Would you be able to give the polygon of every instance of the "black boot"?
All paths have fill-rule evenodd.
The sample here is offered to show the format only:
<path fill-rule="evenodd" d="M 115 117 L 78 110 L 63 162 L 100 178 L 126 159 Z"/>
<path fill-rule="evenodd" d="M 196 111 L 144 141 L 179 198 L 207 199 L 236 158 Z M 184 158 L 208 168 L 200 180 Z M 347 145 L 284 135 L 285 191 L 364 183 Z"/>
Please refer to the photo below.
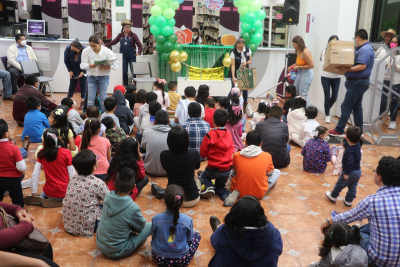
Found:
<path fill-rule="evenodd" d="M 165 190 L 165 189 L 153 183 L 151 187 L 151 194 L 155 196 L 158 199 L 162 199 L 164 198 Z"/>
<path fill-rule="evenodd" d="M 219 219 L 215 216 L 210 216 L 210 225 L 214 233 L 216 231 L 218 227 L 221 223 Z"/>

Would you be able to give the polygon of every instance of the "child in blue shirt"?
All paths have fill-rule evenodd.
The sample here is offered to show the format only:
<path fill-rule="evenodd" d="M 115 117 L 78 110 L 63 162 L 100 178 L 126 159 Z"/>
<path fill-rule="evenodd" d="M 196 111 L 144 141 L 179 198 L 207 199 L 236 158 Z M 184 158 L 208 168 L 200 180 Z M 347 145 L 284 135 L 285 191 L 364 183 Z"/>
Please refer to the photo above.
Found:
<path fill-rule="evenodd" d="M 23 140 L 25 136 L 29 136 L 30 142 L 35 143 L 41 143 L 42 141 L 41 137 L 45 129 L 50 127 L 49 121 L 44 114 L 40 111 L 41 107 L 41 101 L 39 98 L 31 96 L 26 100 L 26 104 L 29 110 L 27 114 L 25 115 L 24 119 L 25 123 L 24 124 L 24 128 L 22 133 L 21 140 Z"/>
<path fill-rule="evenodd" d="M 198 248 L 201 238 L 200 234 L 193 231 L 193 220 L 187 215 L 179 212 L 179 209 L 182 205 L 185 198 L 184 191 L 180 186 L 172 184 L 173 185 L 168 186 L 165 192 L 164 199 L 167 208 L 166 212 L 155 215 L 152 220 L 152 226 L 151 231 L 152 239 L 151 243 L 153 256 L 158 266 L 188 266 Z"/>

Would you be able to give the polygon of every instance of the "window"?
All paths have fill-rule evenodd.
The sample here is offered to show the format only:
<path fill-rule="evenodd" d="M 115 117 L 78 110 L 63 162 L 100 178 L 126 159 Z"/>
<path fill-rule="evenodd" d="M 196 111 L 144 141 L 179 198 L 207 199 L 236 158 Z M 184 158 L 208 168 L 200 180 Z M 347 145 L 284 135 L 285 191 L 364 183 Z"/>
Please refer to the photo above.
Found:
<path fill-rule="evenodd" d="M 375 0 L 374 2 L 372 26 L 371 24 L 370 41 L 374 42 L 378 42 L 382 40 L 380 33 L 383 31 L 387 31 L 388 29 L 392 29 L 399 33 L 399 29 L 400 11 L 400 0 Z"/>

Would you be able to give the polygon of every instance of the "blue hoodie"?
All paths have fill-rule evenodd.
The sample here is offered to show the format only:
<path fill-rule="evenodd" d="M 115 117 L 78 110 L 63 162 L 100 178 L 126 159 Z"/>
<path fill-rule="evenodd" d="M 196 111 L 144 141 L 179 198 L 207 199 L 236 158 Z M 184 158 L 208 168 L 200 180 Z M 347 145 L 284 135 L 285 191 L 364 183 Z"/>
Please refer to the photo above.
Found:
<path fill-rule="evenodd" d="M 276 229 L 272 223 L 268 222 L 266 226 L 262 228 L 244 229 L 244 234 L 242 235 L 231 232 L 225 224 L 221 225 L 211 236 L 211 243 L 215 250 L 215 255 L 210 262 L 209 267 L 249 267 L 247 266 L 256 267 L 277 267 L 278 259 L 282 252 L 283 246 L 280 232 Z"/>

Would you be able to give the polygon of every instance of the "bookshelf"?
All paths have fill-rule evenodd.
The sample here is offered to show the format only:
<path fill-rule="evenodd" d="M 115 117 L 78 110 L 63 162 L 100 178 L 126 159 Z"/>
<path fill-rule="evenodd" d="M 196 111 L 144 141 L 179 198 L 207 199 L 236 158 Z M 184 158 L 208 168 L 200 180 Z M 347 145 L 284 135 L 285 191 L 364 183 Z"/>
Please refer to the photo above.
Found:
<path fill-rule="evenodd" d="M 220 15 L 220 11 L 218 10 L 214 10 L 208 9 L 205 5 L 201 5 L 197 7 L 196 27 L 199 29 L 202 39 L 202 44 L 214 44 L 217 40 L 219 36 Z"/>
<path fill-rule="evenodd" d="M 61 1 L 62 15 L 62 38 L 67 39 L 69 39 L 69 30 L 68 13 L 68 2 L 67 0 L 63 0 Z"/>
<path fill-rule="evenodd" d="M 282 15 L 283 5 L 273 5 L 271 6 L 265 6 L 263 7 L 267 15 L 264 21 L 264 36 L 263 41 L 261 45 L 264 47 L 273 47 L 286 48 L 287 44 L 288 30 L 288 26 L 283 24 Z"/>
<path fill-rule="evenodd" d="M 111 40 L 111 38 L 107 38 L 112 34 L 108 32 L 111 27 L 108 27 L 108 25 L 111 25 L 111 19 L 112 21 L 111 13 L 112 9 L 111 8 L 111 0 L 92 0 L 92 33 L 93 35 L 97 35 L 100 39 L 107 42 Z"/>
<path fill-rule="evenodd" d="M 151 7 L 155 4 L 151 1 L 144 1 L 143 4 L 143 51 L 143 55 L 153 54 L 154 50 L 155 50 L 154 46 L 155 38 L 151 33 L 150 30 L 150 26 L 148 22 L 149 19 L 151 15 L 150 11 Z"/>

